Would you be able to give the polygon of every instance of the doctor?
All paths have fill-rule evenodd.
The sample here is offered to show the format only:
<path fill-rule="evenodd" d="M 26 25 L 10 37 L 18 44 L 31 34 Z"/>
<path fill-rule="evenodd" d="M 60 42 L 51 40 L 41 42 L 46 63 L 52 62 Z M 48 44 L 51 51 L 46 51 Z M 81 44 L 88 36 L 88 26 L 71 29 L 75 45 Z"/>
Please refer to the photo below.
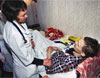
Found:
<path fill-rule="evenodd" d="M 7 43 L 11 50 L 12 55 L 13 59 L 13 74 L 14 78 L 39 78 L 38 66 L 44 65 L 45 66 L 50 66 L 51 64 L 51 60 L 46 58 L 40 59 L 42 58 L 36 58 L 40 56 L 36 53 L 36 47 L 37 45 L 37 49 L 39 50 L 37 44 L 36 46 L 34 46 L 34 42 L 32 40 L 32 35 L 28 29 L 26 24 L 24 23 L 28 16 L 27 15 L 27 7 L 23 0 L 8 0 L 6 1 L 5 1 L 2 7 L 2 11 L 6 17 L 7 21 L 5 25 L 3 34 L 5 42 Z M 39 33 L 37 31 L 35 32 L 34 30 L 33 38 L 35 33 Z M 43 76 L 47 75 L 45 74 L 45 73 L 41 75 Z M 44 72 L 46 71 L 41 71 Z"/>

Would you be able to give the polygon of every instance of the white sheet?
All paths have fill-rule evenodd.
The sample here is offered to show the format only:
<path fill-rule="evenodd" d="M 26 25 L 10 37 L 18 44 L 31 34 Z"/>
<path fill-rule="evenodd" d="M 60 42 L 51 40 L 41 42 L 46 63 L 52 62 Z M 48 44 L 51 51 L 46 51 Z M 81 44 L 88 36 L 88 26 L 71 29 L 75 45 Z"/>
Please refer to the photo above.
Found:
<path fill-rule="evenodd" d="M 74 70 L 69 72 L 63 73 L 57 73 L 55 74 L 49 75 L 48 74 L 49 78 L 77 78 L 76 71 Z"/>

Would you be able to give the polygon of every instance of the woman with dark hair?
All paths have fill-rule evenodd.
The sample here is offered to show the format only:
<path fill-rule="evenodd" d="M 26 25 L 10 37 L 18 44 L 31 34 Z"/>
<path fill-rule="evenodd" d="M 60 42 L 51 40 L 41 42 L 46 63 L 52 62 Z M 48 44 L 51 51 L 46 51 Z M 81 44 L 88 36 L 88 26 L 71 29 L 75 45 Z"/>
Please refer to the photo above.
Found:
<path fill-rule="evenodd" d="M 6 17 L 7 21 L 4 28 L 3 36 L 6 43 L 11 50 L 11 52 L 13 59 L 13 72 L 14 78 L 39 78 L 39 76 L 38 67 L 42 65 L 42 66 L 46 65 L 44 66 L 50 66 L 51 64 L 51 60 L 47 58 L 42 58 L 44 59 L 38 58 L 37 58 L 35 53 L 37 52 L 34 50 L 36 46 L 36 43 L 34 47 L 34 42 L 32 41 L 32 37 L 30 31 L 28 29 L 26 23 L 25 25 L 25 20 L 26 20 L 28 16 L 27 15 L 27 6 L 23 0 L 7 0 L 3 3 L 2 10 L 3 13 Z M 45 71 L 42 71 L 42 76 L 45 76 L 46 75 Z"/>
<path fill-rule="evenodd" d="M 1 9 L 2 0 L 0 0 L 0 11 Z"/>

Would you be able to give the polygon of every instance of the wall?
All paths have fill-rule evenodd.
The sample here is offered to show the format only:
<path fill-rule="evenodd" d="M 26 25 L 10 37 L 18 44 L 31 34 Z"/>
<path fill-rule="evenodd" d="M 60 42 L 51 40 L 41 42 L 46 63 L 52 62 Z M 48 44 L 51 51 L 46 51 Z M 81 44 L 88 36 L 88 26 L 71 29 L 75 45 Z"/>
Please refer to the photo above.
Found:
<path fill-rule="evenodd" d="M 28 17 L 26 21 L 26 22 L 28 26 L 32 25 L 37 24 L 37 20 L 36 15 L 37 14 L 36 11 L 36 3 L 34 1 L 30 0 L 24 0 L 27 5 L 27 11 Z"/>
<path fill-rule="evenodd" d="M 88 36 L 93 37 L 99 40 L 100 40 L 100 31 L 99 33 L 100 27 L 100 0 L 38 0 L 37 5 L 37 16 L 38 22 L 41 26 L 43 30 L 44 29 L 48 27 L 52 27 L 57 28 L 63 31 L 64 33 L 64 34 L 68 35 L 72 35 L 77 37 L 80 36 Z"/>

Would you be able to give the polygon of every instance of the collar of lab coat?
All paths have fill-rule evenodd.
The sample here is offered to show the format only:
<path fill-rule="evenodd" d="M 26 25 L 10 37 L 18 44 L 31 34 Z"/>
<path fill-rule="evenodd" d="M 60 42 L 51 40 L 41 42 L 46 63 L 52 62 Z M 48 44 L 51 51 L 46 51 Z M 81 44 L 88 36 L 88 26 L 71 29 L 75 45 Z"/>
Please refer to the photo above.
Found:
<path fill-rule="evenodd" d="M 25 23 L 21 24 L 24 28 L 24 29 L 15 21 L 13 21 L 19 28 L 23 34 L 24 33 L 29 34 L 30 33 Z"/>

